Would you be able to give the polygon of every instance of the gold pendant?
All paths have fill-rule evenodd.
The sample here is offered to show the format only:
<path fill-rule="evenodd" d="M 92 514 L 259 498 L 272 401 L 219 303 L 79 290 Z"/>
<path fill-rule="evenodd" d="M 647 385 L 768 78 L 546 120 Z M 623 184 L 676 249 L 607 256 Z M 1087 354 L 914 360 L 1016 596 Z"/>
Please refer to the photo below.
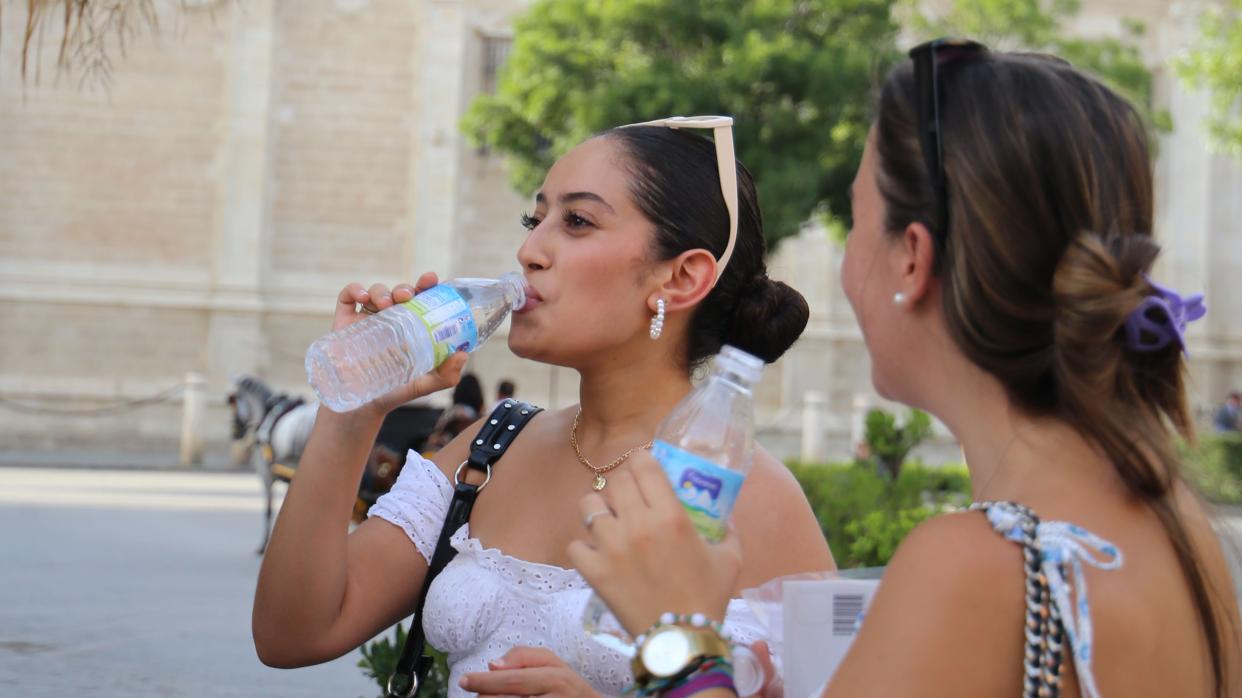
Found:
<path fill-rule="evenodd" d="M 595 491 L 601 491 L 605 488 L 606 484 L 606 480 L 602 474 L 596 474 L 592 486 Z"/>

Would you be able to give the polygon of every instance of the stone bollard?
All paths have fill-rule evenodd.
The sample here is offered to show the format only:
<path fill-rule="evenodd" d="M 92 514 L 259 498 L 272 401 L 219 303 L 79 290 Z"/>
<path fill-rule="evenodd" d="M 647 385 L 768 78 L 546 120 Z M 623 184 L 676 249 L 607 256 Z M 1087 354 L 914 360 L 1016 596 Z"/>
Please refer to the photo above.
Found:
<path fill-rule="evenodd" d="M 804 394 L 802 412 L 801 461 L 805 463 L 814 463 L 821 462 L 824 457 L 824 421 L 827 399 L 823 393 L 816 391 L 806 391 Z"/>
<path fill-rule="evenodd" d="M 183 395 L 183 409 L 179 461 L 182 466 L 199 466 L 203 465 L 204 448 L 203 425 L 206 403 L 206 378 L 200 374 L 191 372 L 186 374 Z"/>

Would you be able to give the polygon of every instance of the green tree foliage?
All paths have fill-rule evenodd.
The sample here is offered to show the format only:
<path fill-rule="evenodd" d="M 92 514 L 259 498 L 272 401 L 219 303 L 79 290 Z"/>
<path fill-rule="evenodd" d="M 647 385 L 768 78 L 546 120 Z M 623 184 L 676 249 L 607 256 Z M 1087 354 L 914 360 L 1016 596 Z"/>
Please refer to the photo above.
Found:
<path fill-rule="evenodd" d="M 890 481 L 895 481 L 909 453 L 924 440 L 931 435 L 932 429 L 931 420 L 928 414 L 916 409 L 910 410 L 904 422 L 899 424 L 895 415 L 879 408 L 873 408 L 865 415 L 865 425 L 864 438 L 870 457 L 875 463 L 880 473 Z"/>
<path fill-rule="evenodd" d="M 376 681 L 381 690 L 381 698 L 386 694 L 387 682 L 395 671 L 403 647 L 408 636 L 402 624 L 398 623 L 394 628 L 394 636 L 391 641 L 386 637 L 379 637 L 368 643 L 364 643 L 360 648 L 361 658 L 357 664 L 366 676 Z M 426 650 L 434 661 L 419 692 L 419 698 L 445 698 L 448 694 L 449 673 L 445 655 L 428 646 Z"/>
<path fill-rule="evenodd" d="M 1151 75 L 1130 39 L 1143 33 L 1141 25 L 1127 23 L 1131 38 L 1068 39 L 1064 25 L 1079 11 L 1078 0 L 956 0 L 947 14 L 934 16 L 921 11 L 916 0 L 753 0 L 743 3 L 721 0 L 538 0 L 516 23 L 514 45 L 495 94 L 480 96 L 471 106 L 462 126 L 470 140 L 506 156 L 514 186 L 523 193 L 533 192 L 554 160 L 583 139 L 612 126 L 680 114 L 724 113 L 734 115 L 738 155 L 757 178 L 769 246 L 798 231 L 803 223 L 817 214 L 838 233 L 848 226 L 847 189 L 856 168 L 870 120 L 871 96 L 890 65 L 901 56 L 896 44 L 897 20 L 920 38 L 947 34 L 976 36 L 996 47 L 1052 51 L 1097 73 L 1140 106 L 1155 125 L 1167 129 L 1168 115 L 1151 113 Z"/>
<path fill-rule="evenodd" d="M 769 245 L 795 232 L 817 211 L 839 218 L 847 213 L 846 191 L 855 171 L 869 123 L 869 92 L 896 56 L 890 0 L 629 0 L 539 0 L 516 22 L 513 48 L 495 94 L 478 97 L 464 120 L 464 131 L 474 142 L 506 155 L 515 187 L 524 194 L 535 191 L 554 159 L 592 134 L 614 126 L 668 116 L 723 113 L 734 116 L 738 156 L 757 178 Z"/>
<path fill-rule="evenodd" d="M 1214 142 L 1220 149 L 1237 158 L 1242 158 L 1242 0 L 1228 0 L 1223 6 L 1209 9 L 1201 19 L 1203 38 L 1173 62 L 1179 76 L 1190 85 L 1209 90 L 1212 97 L 1212 110 L 1207 124 Z"/>

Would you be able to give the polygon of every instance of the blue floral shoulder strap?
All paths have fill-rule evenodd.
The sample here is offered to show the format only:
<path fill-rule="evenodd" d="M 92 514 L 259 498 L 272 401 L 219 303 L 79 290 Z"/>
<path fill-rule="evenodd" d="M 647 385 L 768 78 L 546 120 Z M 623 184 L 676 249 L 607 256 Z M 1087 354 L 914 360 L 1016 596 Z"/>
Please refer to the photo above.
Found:
<path fill-rule="evenodd" d="M 1068 637 L 1082 695 L 1086 698 L 1100 698 L 1092 670 L 1093 631 L 1083 564 L 1105 570 L 1121 568 L 1123 561 L 1122 553 L 1112 544 L 1077 526 L 1061 521 L 1042 522 L 1031 510 L 1012 502 L 980 502 L 972 505 L 970 509 L 984 511 L 994 530 L 1023 547 L 1026 600 L 1024 669 L 1025 667 L 1023 698 L 1057 698 L 1060 694 L 1064 636 Z"/>

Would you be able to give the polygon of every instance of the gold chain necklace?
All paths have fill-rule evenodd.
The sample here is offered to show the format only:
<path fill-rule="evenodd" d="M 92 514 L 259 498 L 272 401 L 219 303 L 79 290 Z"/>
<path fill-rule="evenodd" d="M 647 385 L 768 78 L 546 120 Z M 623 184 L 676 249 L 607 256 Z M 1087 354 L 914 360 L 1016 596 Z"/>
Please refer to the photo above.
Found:
<path fill-rule="evenodd" d="M 649 441 L 642 445 L 633 447 L 606 465 L 601 467 L 594 466 L 582 453 L 577 438 L 577 432 L 582 411 L 580 407 L 573 420 L 570 436 L 571 443 L 573 447 L 578 461 L 596 474 L 591 487 L 596 491 L 600 491 L 604 489 L 607 483 L 604 474 L 614 469 L 630 457 L 632 453 L 640 448 L 645 449 L 650 449 L 654 441 Z"/>

